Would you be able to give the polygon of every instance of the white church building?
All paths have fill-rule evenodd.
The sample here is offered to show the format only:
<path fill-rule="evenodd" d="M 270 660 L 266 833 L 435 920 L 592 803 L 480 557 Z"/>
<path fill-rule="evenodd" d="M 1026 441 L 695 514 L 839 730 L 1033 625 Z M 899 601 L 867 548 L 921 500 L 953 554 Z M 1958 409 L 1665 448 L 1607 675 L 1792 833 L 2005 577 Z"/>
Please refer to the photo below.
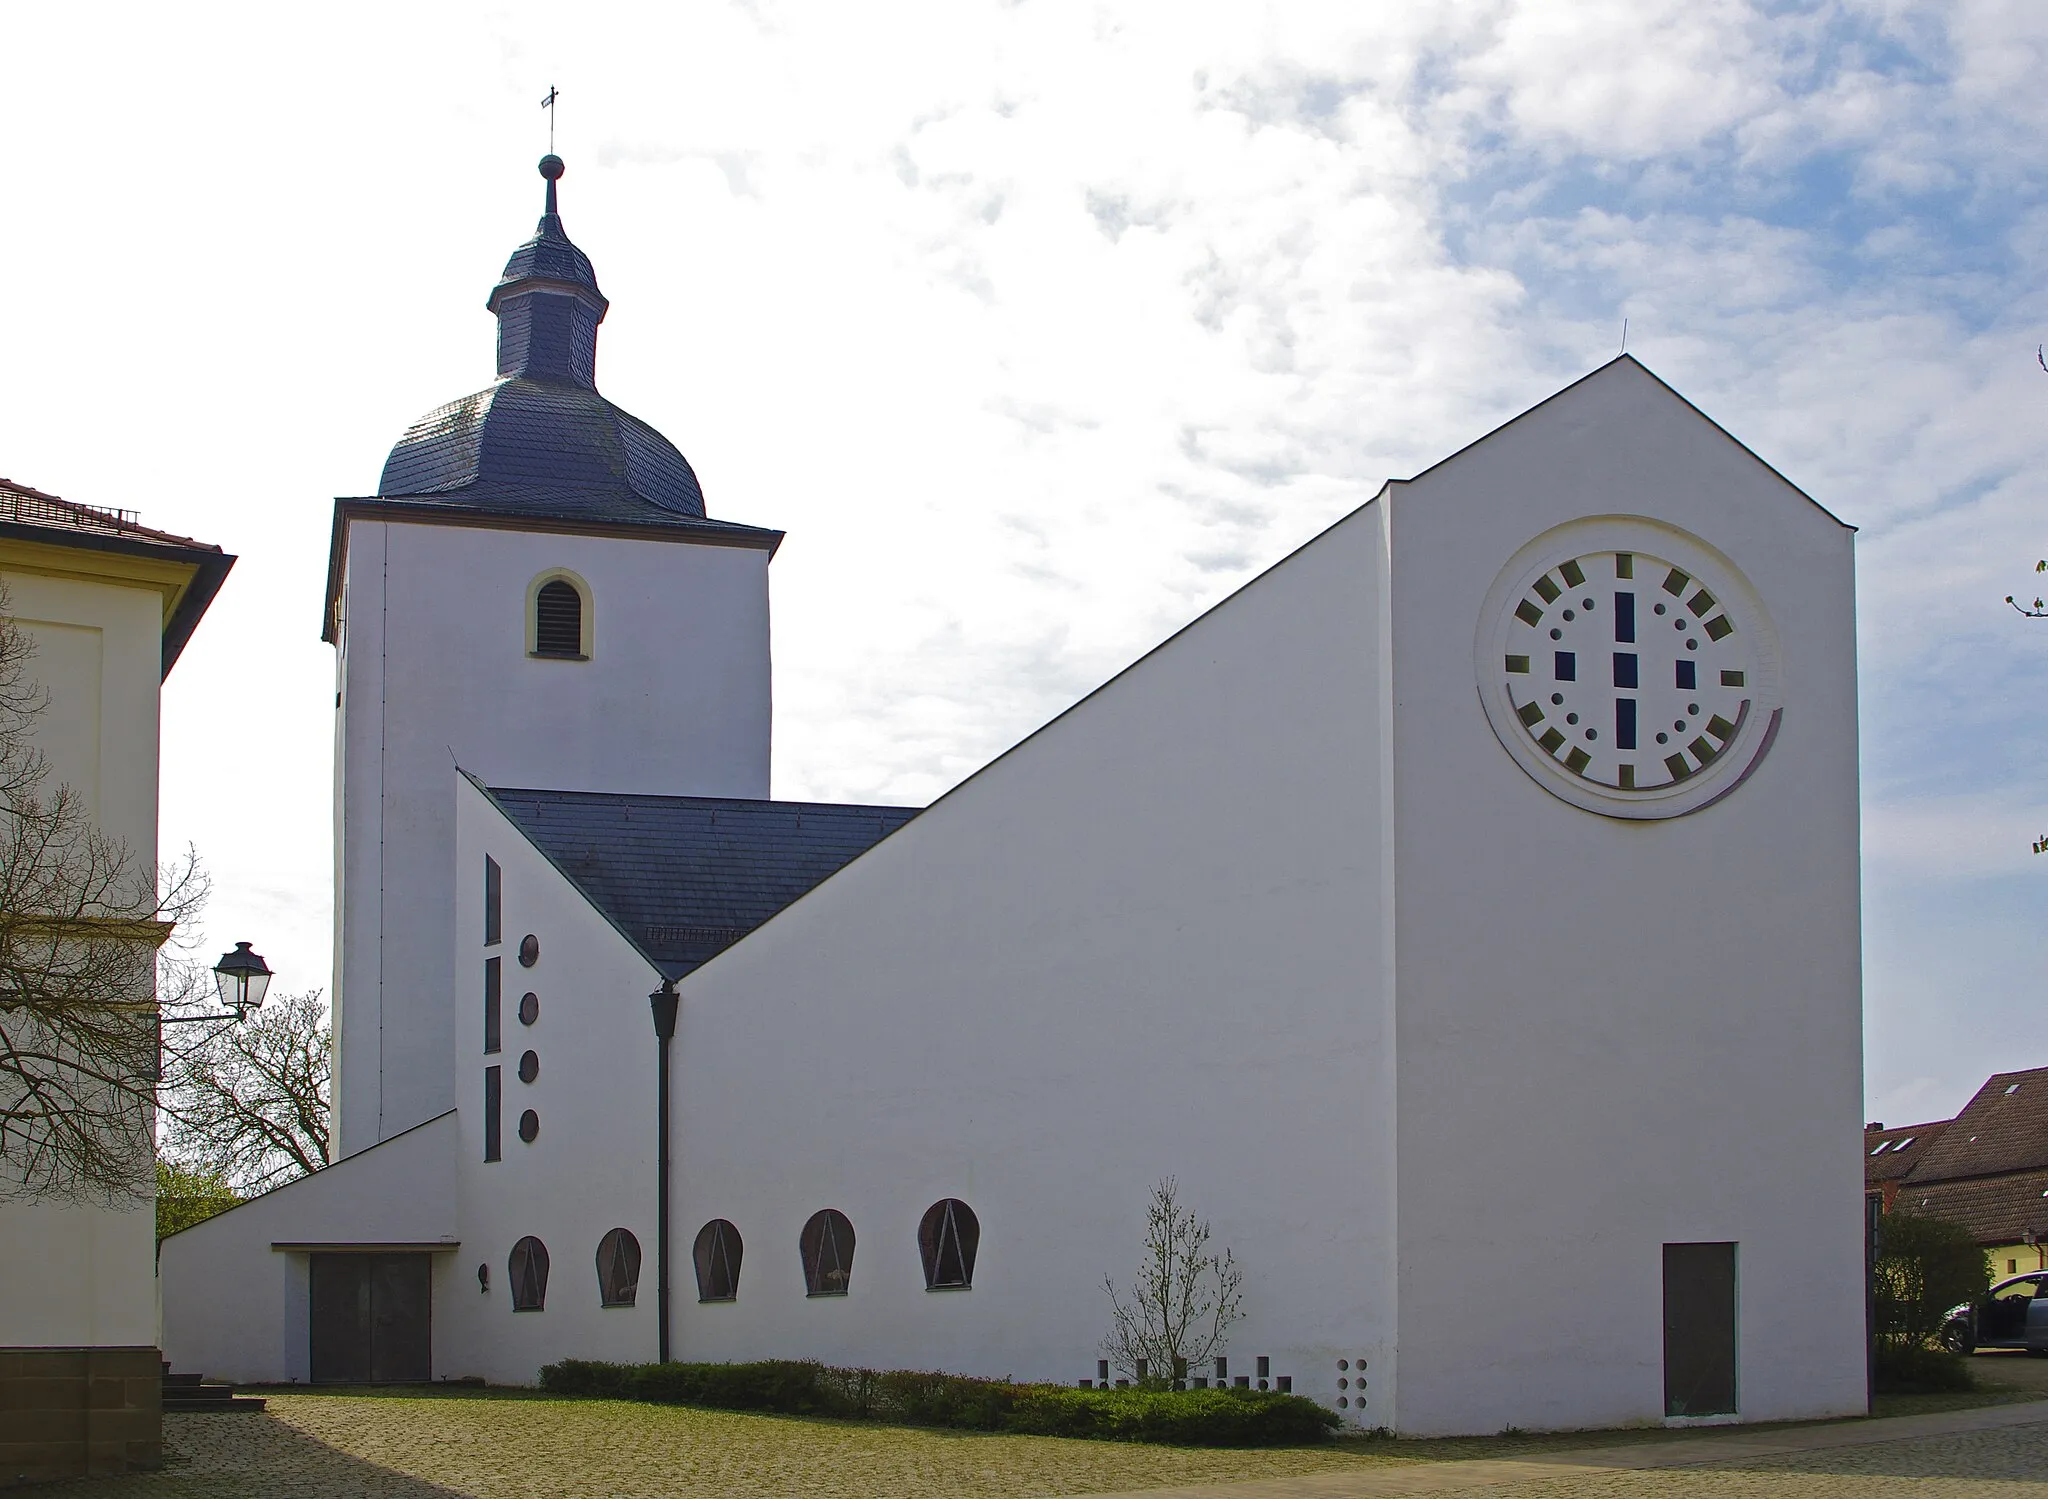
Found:
<path fill-rule="evenodd" d="M 552 1359 L 820 1360 L 1068 1382 L 1096 1378 L 1112 1277 L 1137 1268 L 1149 1188 L 1169 1174 L 1244 1269 L 1244 1316 L 1211 1379 L 1292 1388 L 1360 1425 L 1416 1434 L 1836 1415 L 1865 1409 L 1856 670 L 1852 532 L 1634 360 L 1620 357 L 1412 479 L 1396 481 L 924 810 L 770 800 L 769 567 L 780 533 L 709 519 L 692 469 L 667 440 L 596 393 L 594 343 L 608 304 L 557 215 L 550 157 L 547 214 L 494 289 L 499 379 L 406 432 L 372 497 L 337 502 L 324 626 L 337 651 L 337 1161 L 163 1245 L 163 1349 L 178 1366 L 240 1381 L 533 1378 Z"/>

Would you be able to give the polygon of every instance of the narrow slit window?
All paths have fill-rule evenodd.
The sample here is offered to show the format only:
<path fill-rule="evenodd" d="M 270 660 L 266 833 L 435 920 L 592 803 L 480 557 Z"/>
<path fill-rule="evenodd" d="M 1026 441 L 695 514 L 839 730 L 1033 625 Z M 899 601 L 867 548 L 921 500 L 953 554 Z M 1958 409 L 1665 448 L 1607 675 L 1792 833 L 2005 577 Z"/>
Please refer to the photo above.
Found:
<path fill-rule="evenodd" d="M 493 1162 L 501 1160 L 501 1121 L 502 1107 L 500 1066 L 493 1065 L 484 1070 L 484 1161 Z"/>
<path fill-rule="evenodd" d="M 918 1238 L 928 1289 L 969 1288 L 971 1284 L 979 1237 L 978 1219 L 966 1202 L 949 1198 L 934 1204 L 927 1210 L 920 1224 Z"/>
<path fill-rule="evenodd" d="M 485 959 L 484 976 L 483 1050 L 487 1055 L 501 1050 L 501 1004 L 502 992 L 501 961 L 497 956 Z"/>
<path fill-rule="evenodd" d="M 581 593 L 572 583 L 557 577 L 541 585 L 535 594 L 534 653 L 540 656 L 579 658 L 583 656 L 583 623 L 584 603 Z"/>
<path fill-rule="evenodd" d="M 802 1230 L 801 1247 L 807 1292 L 811 1297 L 844 1295 L 848 1292 L 855 1245 L 854 1229 L 847 1217 L 836 1209 L 825 1209 L 813 1215 Z"/>
<path fill-rule="evenodd" d="M 525 1236 L 516 1243 L 509 1257 L 508 1268 L 514 1311 L 538 1311 L 544 1308 L 549 1269 L 549 1256 L 545 1245 L 537 1237 Z"/>
<path fill-rule="evenodd" d="M 502 877 L 500 867 L 493 858 L 486 856 L 484 894 L 484 945 L 498 945 L 502 936 Z"/>
<path fill-rule="evenodd" d="M 602 1307 L 630 1307 L 636 1305 L 637 1285 L 641 1262 L 641 1250 L 636 1236 L 623 1227 L 614 1227 L 604 1235 L 597 1250 L 596 1263 Z"/>
<path fill-rule="evenodd" d="M 729 1220 L 715 1219 L 705 1224 L 696 1237 L 693 1253 L 700 1302 L 731 1302 L 736 1299 L 743 1255 L 743 1241 L 736 1227 Z"/>

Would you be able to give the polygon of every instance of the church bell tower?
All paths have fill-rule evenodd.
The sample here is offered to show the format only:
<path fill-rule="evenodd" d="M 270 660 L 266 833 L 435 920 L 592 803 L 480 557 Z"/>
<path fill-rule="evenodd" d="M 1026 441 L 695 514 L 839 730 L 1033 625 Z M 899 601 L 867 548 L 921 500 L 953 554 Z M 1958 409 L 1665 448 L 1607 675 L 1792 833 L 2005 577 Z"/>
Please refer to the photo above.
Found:
<path fill-rule="evenodd" d="M 474 998 L 455 976 L 453 810 L 457 767 L 493 786 L 759 798 L 768 796 L 771 710 L 768 567 L 782 533 L 708 518 L 696 472 L 669 439 L 597 392 L 596 335 L 609 309 L 589 258 L 567 236 L 559 211 L 560 157 L 542 158 L 546 208 L 532 237 L 515 249 L 486 303 L 497 322 L 497 378 L 483 390 L 437 408 L 411 425 L 391 451 L 375 494 L 336 501 L 322 636 L 336 647 L 334 1091 L 337 1160 L 454 1107 L 453 1007 Z"/>

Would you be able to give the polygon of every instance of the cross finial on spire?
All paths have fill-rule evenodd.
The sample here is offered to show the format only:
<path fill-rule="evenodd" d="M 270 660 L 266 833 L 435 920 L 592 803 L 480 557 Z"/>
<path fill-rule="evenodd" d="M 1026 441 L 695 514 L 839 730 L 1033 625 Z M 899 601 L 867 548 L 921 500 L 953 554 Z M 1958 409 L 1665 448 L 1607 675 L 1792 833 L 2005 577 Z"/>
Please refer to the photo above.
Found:
<path fill-rule="evenodd" d="M 548 93 L 541 102 L 541 107 L 549 112 L 549 154 L 553 155 L 555 142 L 555 105 L 560 93 L 555 86 L 551 85 Z"/>

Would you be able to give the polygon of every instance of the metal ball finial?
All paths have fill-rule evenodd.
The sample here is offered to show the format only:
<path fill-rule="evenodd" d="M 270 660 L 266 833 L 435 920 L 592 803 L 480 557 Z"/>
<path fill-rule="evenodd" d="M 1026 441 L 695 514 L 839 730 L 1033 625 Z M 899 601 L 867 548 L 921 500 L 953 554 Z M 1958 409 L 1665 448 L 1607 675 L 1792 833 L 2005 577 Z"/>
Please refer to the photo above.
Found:
<path fill-rule="evenodd" d="M 539 166 L 540 175 L 552 183 L 564 176 L 565 166 L 561 158 L 553 154 L 549 154 L 540 159 Z"/>

